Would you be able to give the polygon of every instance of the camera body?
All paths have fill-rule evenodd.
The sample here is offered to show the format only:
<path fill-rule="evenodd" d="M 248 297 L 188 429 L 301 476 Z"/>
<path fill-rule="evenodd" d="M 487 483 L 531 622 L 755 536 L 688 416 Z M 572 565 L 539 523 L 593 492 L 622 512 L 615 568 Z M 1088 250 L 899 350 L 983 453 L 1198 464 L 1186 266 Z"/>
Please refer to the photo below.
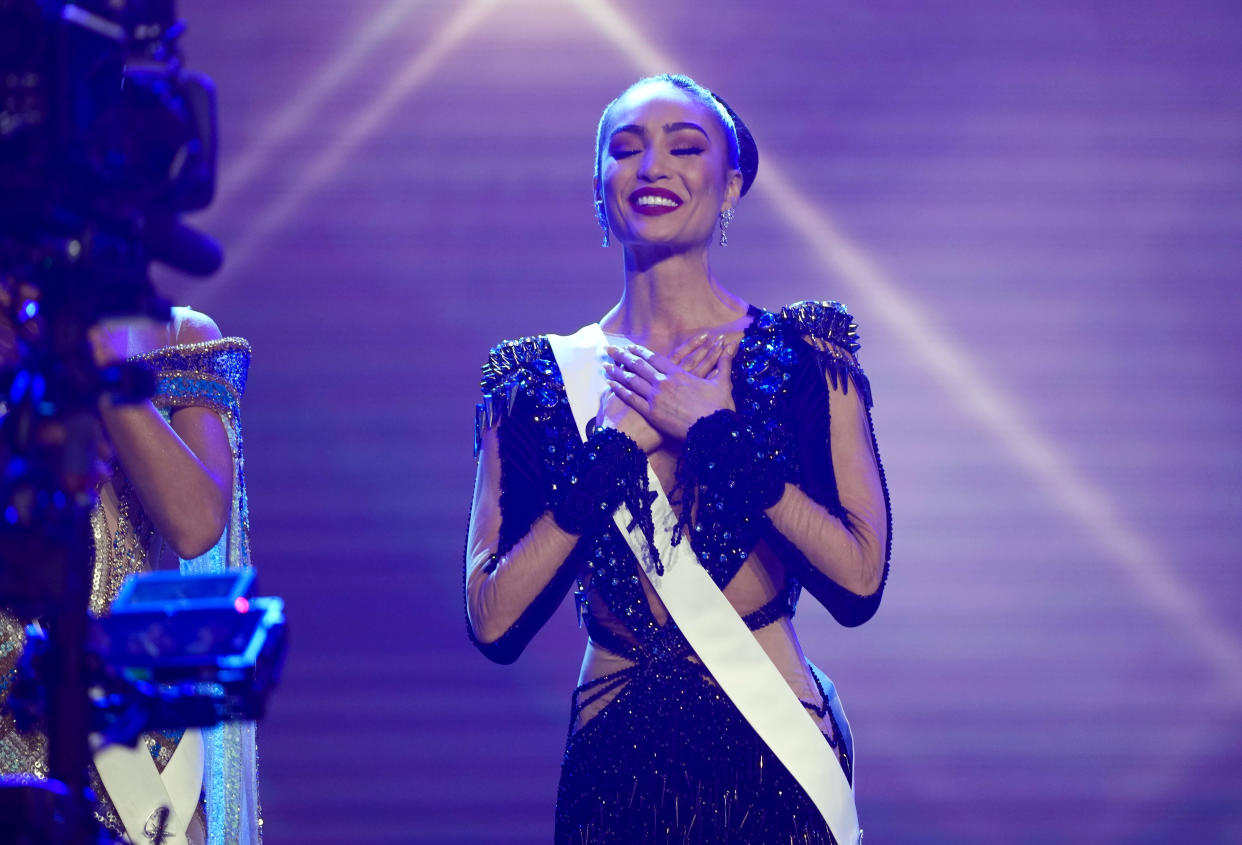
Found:
<path fill-rule="evenodd" d="M 98 298 L 102 316 L 146 311 L 139 295 L 151 259 L 192 274 L 208 275 L 220 265 L 219 249 L 207 238 L 179 224 L 177 215 L 206 207 L 214 195 L 217 150 L 215 92 L 208 78 L 184 69 L 177 41 L 183 29 L 169 0 L 0 0 L 0 197 L 0 268 L 23 275 L 45 275 L 59 265 L 111 281 L 129 279 L 127 288 Z"/>
<path fill-rule="evenodd" d="M 249 597 L 250 580 L 226 608 L 201 595 L 187 603 L 164 594 L 201 588 L 209 582 L 172 574 L 139 581 L 113 618 L 97 620 L 88 617 L 92 542 L 90 514 L 97 501 L 100 396 L 119 402 L 142 400 L 153 393 L 154 377 L 135 361 L 99 370 L 87 342 L 88 329 L 106 318 L 146 316 L 167 322 L 171 309 L 150 284 L 150 265 L 155 260 L 192 275 L 211 275 L 223 259 L 214 241 L 180 222 L 180 215 L 209 206 L 216 188 L 216 98 L 210 79 L 185 69 L 177 42 L 184 29 L 171 0 L 0 0 L 0 465 L 0 605 L 25 622 L 38 618 L 9 704 L 47 731 L 49 779 L 35 783 L 0 777 L 0 815 L 13 822 L 0 831 L 0 841 L 79 843 L 102 841 L 87 786 L 88 734 L 93 729 L 107 742 L 130 742 L 148 726 L 201 725 L 259 716 L 284 658 L 284 620 L 280 598 Z M 141 594 L 164 596 L 144 604 Z"/>

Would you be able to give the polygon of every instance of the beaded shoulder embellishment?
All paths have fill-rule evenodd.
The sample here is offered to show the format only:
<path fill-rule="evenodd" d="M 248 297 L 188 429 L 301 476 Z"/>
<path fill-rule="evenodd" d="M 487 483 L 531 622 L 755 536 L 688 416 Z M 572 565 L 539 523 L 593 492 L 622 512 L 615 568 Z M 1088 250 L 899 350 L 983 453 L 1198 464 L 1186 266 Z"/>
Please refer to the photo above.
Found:
<path fill-rule="evenodd" d="M 156 392 L 152 401 L 158 407 L 177 408 L 191 406 L 204 406 L 228 415 L 236 424 L 241 400 L 246 386 L 251 353 L 250 344 L 242 338 L 229 337 L 194 343 L 173 345 L 134 356 L 130 360 L 145 364 L 153 371 L 156 381 Z"/>
<path fill-rule="evenodd" d="M 533 336 L 503 342 L 492 348 L 487 361 L 483 364 L 481 381 L 482 401 L 476 405 L 474 454 L 477 458 L 481 445 L 483 432 L 491 428 L 503 417 L 511 413 L 520 396 L 531 401 L 531 417 L 534 422 L 544 423 L 550 420 L 556 407 L 564 398 L 564 388 L 551 348 L 545 336 Z"/>
<path fill-rule="evenodd" d="M 800 332 L 832 343 L 851 353 L 856 353 L 860 348 L 857 331 L 857 326 L 843 304 L 836 301 L 817 301 L 805 300 L 784 307 L 780 312 L 779 319 L 795 326 Z"/>
<path fill-rule="evenodd" d="M 856 324 L 844 305 L 835 301 L 800 301 L 782 309 L 777 319 L 797 331 L 813 349 L 833 387 L 848 393 L 851 380 L 857 386 L 866 406 L 871 408 L 872 398 L 869 382 L 855 357 L 860 347 Z"/>

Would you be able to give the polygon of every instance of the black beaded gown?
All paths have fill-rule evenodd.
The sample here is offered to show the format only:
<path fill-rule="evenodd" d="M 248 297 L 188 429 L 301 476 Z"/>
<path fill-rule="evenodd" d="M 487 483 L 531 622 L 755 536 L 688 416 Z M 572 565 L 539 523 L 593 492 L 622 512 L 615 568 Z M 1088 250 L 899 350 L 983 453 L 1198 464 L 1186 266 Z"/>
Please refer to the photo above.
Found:
<path fill-rule="evenodd" d="M 555 841 L 560 845 L 656 843 L 732 843 L 824 845 L 835 841 L 811 800 L 714 682 L 673 621 L 654 611 L 639 563 L 614 526 L 583 535 L 561 567 L 499 637 L 482 643 L 468 622 L 470 637 L 488 658 L 512 663 L 572 588 L 590 638 L 582 682 L 572 696 L 570 726 L 557 798 Z M 765 465 L 783 474 L 853 534 L 867 527 L 847 506 L 835 476 L 829 393 L 858 415 L 882 493 L 884 517 L 881 535 L 887 580 L 891 527 L 888 496 L 870 423 L 871 387 L 856 361 L 857 329 L 847 311 L 836 302 L 801 302 L 774 313 L 753 308 L 732 366 L 735 412 L 722 412 L 721 425 L 693 427 L 684 449 L 712 450 L 711 433 L 756 444 Z M 675 500 L 681 498 L 685 535 L 701 563 L 727 593 L 817 722 L 848 778 L 852 780 L 852 741 L 832 685 L 808 668 L 790 625 L 803 587 L 810 591 L 843 626 L 859 626 L 876 612 L 884 585 L 868 596 L 853 594 L 819 570 L 759 512 L 734 493 L 729 476 L 679 466 Z M 466 587 L 492 576 L 570 478 L 583 448 L 547 338 L 533 337 L 499 344 L 484 366 L 483 399 L 476 414 L 476 450 L 490 438 L 499 460 L 499 527 L 490 543 L 475 541 L 474 513 L 465 573 Z M 761 600 L 737 600 L 731 583 L 751 579 L 755 570 L 768 576 Z"/>

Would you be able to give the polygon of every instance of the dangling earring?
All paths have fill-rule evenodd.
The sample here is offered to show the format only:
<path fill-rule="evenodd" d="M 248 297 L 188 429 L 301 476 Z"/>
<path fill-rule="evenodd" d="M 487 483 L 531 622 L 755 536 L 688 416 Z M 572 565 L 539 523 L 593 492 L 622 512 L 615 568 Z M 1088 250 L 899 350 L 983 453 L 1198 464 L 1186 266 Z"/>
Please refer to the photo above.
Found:
<path fill-rule="evenodd" d="M 595 202 L 596 215 L 597 221 L 601 228 L 603 233 L 601 245 L 604 249 L 609 246 L 609 227 L 604 210 L 604 205 L 602 200 L 597 199 Z"/>
<path fill-rule="evenodd" d="M 719 242 L 720 246 L 724 247 L 728 245 L 727 230 L 734 218 L 734 210 L 730 208 L 721 212 L 719 220 L 720 238 Z"/>

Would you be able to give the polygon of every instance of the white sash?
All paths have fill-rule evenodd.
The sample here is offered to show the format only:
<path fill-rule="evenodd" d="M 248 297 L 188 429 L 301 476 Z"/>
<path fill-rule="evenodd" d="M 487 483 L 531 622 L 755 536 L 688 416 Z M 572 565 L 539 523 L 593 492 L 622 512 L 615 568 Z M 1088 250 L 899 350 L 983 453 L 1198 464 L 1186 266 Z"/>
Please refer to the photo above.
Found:
<path fill-rule="evenodd" d="M 200 730 L 189 727 L 184 733 L 165 768 L 160 772 L 142 739 L 132 748 L 117 744 L 108 745 L 94 754 L 95 767 L 131 843 L 142 845 L 155 841 L 153 837 L 162 825 L 164 837 L 157 841 L 171 845 L 184 845 L 187 841 L 186 832 L 199 802 L 204 772 L 204 747 Z"/>
<path fill-rule="evenodd" d="M 652 506 L 656 548 L 665 573 L 656 574 L 642 532 L 623 503 L 614 514 L 614 521 L 642 565 L 647 579 L 708 671 L 759 736 L 809 795 L 840 844 L 858 845 L 861 841 L 853 790 L 819 728 L 721 590 L 696 559 L 687 539 L 674 547 L 671 542 L 677 516 L 648 461 L 648 483 L 657 496 Z M 592 324 L 569 336 L 547 335 L 562 375 L 570 407 L 581 436 L 585 439 L 587 423 L 595 419 L 607 385 L 603 371 L 607 341 L 599 324 Z"/>

